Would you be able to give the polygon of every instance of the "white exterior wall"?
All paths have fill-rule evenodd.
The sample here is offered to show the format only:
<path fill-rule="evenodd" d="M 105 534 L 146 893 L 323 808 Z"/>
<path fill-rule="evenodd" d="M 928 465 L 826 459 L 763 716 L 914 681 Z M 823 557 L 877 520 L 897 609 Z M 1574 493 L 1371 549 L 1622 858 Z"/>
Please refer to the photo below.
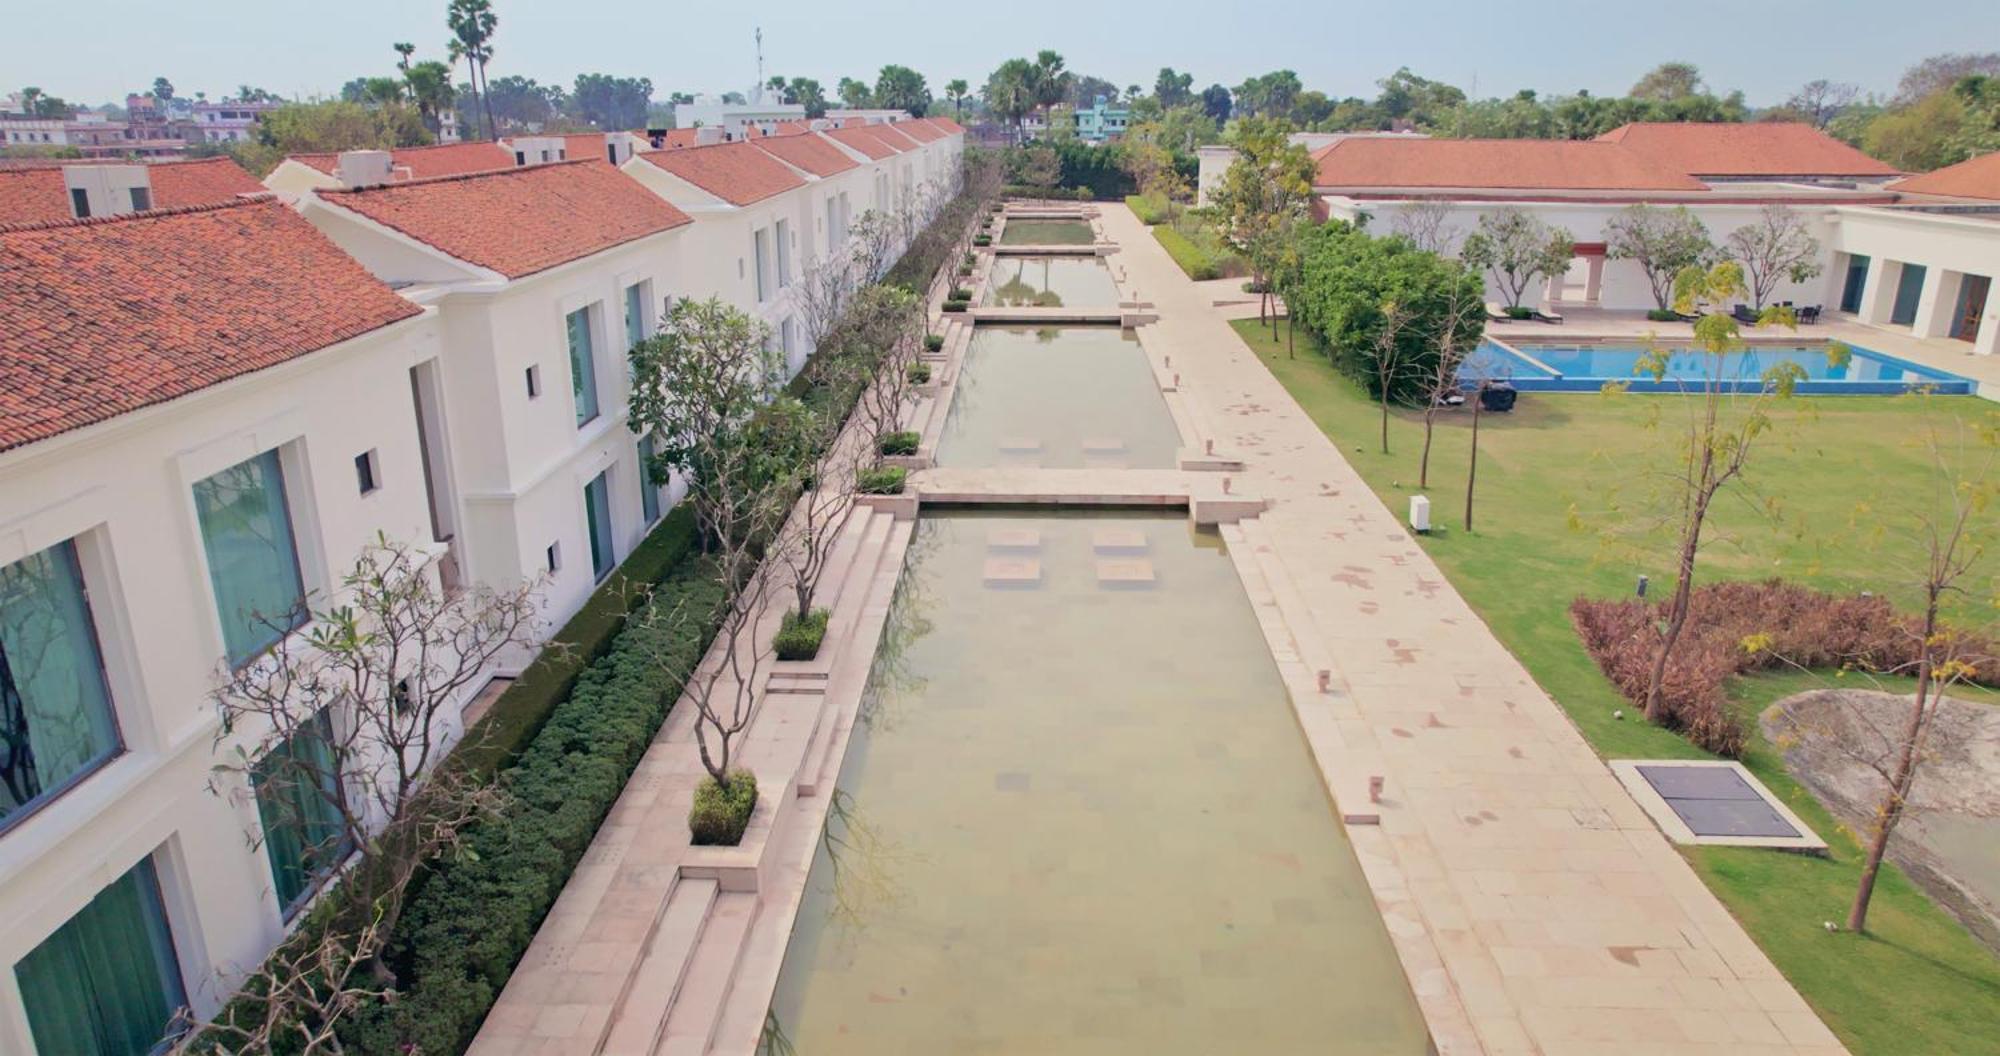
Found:
<path fill-rule="evenodd" d="M 2000 220 L 1899 209 L 1842 208 L 1830 218 L 1832 259 L 1822 283 L 1823 295 L 1830 307 L 1839 301 L 1851 256 L 1864 255 L 1871 258 L 1859 316 L 1867 322 L 1888 327 L 1902 265 L 1921 265 L 1927 270 L 1915 320 L 1907 328 L 1916 337 L 1950 337 L 1963 277 L 1971 274 L 1992 279 L 1982 319 L 1971 346 L 1976 353 L 2000 353 Z"/>
<path fill-rule="evenodd" d="M 284 932 L 266 853 L 250 842 L 258 824 L 254 802 L 241 786 L 225 799 L 208 791 L 219 715 L 208 696 L 225 649 L 191 491 L 195 482 L 244 459 L 279 448 L 305 588 L 324 594 L 379 531 L 412 544 L 430 539 L 408 372 L 441 352 L 437 319 L 429 314 L 180 399 L 0 455 L 0 564 L 76 539 L 124 752 L 0 834 L 0 966 L 13 966 L 135 863 L 154 854 L 185 987 L 196 1015 L 214 1013 L 242 968 L 255 965 Z M 34 1053 L 14 971 L 0 972 L 0 1053 Z M 370 448 L 377 452 L 380 489 L 360 495 L 353 459 Z"/>

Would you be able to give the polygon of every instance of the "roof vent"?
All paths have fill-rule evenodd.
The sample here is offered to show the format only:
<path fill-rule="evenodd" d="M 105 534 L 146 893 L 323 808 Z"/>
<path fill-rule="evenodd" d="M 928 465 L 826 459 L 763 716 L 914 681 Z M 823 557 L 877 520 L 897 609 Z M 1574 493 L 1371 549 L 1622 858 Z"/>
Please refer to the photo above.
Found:
<path fill-rule="evenodd" d="M 376 150 L 352 150 L 341 152 L 338 156 L 335 175 L 342 185 L 348 188 L 357 189 L 378 186 L 391 182 L 393 174 L 392 157 L 388 151 Z"/>
<path fill-rule="evenodd" d="M 695 141 L 698 146 L 718 144 L 727 141 L 726 130 L 720 126 L 700 126 L 695 129 Z"/>
<path fill-rule="evenodd" d="M 72 215 L 77 218 L 122 215 L 153 208 L 149 170 L 142 164 L 86 164 L 64 166 L 63 173 L 66 188 L 69 192 Z"/>

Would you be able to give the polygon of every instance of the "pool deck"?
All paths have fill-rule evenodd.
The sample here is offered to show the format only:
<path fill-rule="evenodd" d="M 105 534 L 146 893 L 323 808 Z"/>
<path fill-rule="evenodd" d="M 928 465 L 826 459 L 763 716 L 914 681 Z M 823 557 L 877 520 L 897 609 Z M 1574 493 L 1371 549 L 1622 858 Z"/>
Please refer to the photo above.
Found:
<path fill-rule="evenodd" d="M 1490 631 L 1333 445 L 1227 324 L 1246 313 L 1224 287 L 1191 283 L 1123 205 L 1105 205 L 1097 223 L 1125 249 L 1117 258 L 1127 297 L 1154 302 L 1160 319 L 1139 332 L 1150 353 L 1171 357 L 1180 387 L 1220 448 L 1243 459 L 1236 490 L 1264 497 L 1269 509 L 1226 530 L 1254 555 L 1262 582 L 1247 581 L 1300 707 L 1301 722 L 1344 815 L 1366 819 L 1351 803 L 1368 776 L 1384 779 L 1377 825 L 1350 824 L 1356 848 L 1442 1054 L 1832 1054 L 1846 1051 L 1637 805 L 1558 707 Z M 1543 337 L 1600 331 L 1573 318 L 1568 328 L 1541 325 L 1517 328 Z M 1859 344 L 1904 356 L 1902 344 L 1856 337 Z M 1329 671 L 1329 692 L 1318 695 L 1311 681 Z"/>

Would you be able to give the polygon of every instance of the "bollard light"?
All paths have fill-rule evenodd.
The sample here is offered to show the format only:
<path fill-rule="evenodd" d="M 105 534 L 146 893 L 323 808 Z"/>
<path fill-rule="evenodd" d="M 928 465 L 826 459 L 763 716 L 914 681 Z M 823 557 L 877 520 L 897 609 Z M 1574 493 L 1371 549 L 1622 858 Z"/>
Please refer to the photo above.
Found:
<path fill-rule="evenodd" d="M 1640 574 L 1637 579 L 1636 590 L 1636 596 L 1643 599 L 1647 593 L 1649 582 L 1649 577 L 1644 574 Z"/>

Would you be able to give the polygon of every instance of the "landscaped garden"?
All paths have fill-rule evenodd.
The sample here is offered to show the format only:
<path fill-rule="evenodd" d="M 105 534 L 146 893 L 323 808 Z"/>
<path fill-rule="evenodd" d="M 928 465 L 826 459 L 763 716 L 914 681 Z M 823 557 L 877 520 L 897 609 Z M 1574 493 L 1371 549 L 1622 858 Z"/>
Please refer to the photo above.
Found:
<path fill-rule="evenodd" d="M 1475 532 L 1462 531 L 1471 413 L 1463 408 L 1438 414 L 1428 489 L 1417 484 L 1424 425 L 1420 410 L 1392 411 L 1383 454 L 1380 405 L 1350 377 L 1336 372 L 1303 332 L 1291 352 L 1284 331 L 1246 319 L 1236 329 L 1388 507 L 1400 515 L 1414 493 L 1430 496 L 1435 530 L 1423 543 L 1460 592 L 1606 758 L 1696 758 L 1705 755 L 1677 733 L 1646 723 L 1585 652 L 1568 610 L 1576 597 L 1629 598 L 1644 574 L 1661 597 L 1673 588 L 1673 492 L 1657 483 L 1677 465 L 1679 397 L 1576 395 L 1524 397 L 1512 413 L 1481 416 Z M 1861 678 L 1802 672 L 1747 676 L 1730 682 L 1730 706 L 1751 719 L 1742 761 L 1831 845 L 1826 857 L 1727 847 L 1687 848 L 1687 858 L 1831 1028 L 1858 1054 L 1991 1053 L 2000 1034 L 2000 962 L 1892 866 L 1885 867 L 1863 935 L 1824 927 L 1844 920 L 1861 872 L 1861 847 L 1784 769 L 1776 748 L 1758 732 L 1754 713 L 1793 692 Z M 1779 401 L 1742 488 L 1717 503 L 1700 557 L 1698 581 L 1777 578 L 1835 593 L 1876 592 L 1909 611 L 1917 604 L 1924 550 L 1897 529 L 1909 520 L 1897 489 L 1924 486 L 1935 469 L 1916 439 L 1929 419 L 2000 429 L 2000 406 L 1970 397 L 1833 397 Z M 1970 618 L 1990 602 L 1991 581 L 1982 577 L 1952 614 Z M 1957 694 L 1991 703 L 1992 691 L 1963 688 Z"/>

